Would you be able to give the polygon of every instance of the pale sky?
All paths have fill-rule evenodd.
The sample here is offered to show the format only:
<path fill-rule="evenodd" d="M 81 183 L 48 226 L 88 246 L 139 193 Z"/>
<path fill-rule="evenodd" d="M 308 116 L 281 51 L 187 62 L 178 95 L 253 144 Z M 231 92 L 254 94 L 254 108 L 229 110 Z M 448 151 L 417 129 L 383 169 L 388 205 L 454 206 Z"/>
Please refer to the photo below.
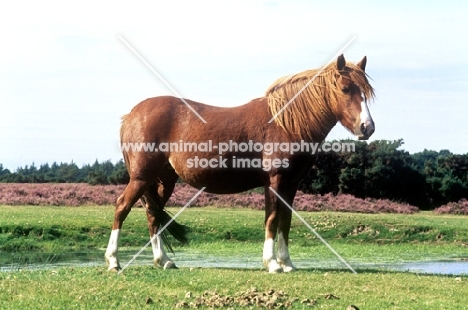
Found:
<path fill-rule="evenodd" d="M 118 145 L 120 117 L 141 101 L 149 97 L 174 94 L 120 41 L 119 35 L 130 43 L 165 80 L 183 97 L 213 105 L 226 106 L 240 105 L 263 95 L 267 87 L 278 77 L 322 66 L 352 38 L 357 37 L 344 52 L 347 61 L 358 62 L 365 54 L 368 58 L 367 70 L 378 95 L 370 107 L 377 129 L 370 141 L 404 139 L 404 149 L 412 153 L 426 149 L 437 150 L 446 149 L 459 154 L 468 154 L 468 44 L 466 36 L 468 8 L 465 1 L 368 1 L 135 1 L 122 5 L 116 2 L 81 1 L 70 4 L 64 1 L 11 1 L 0 10 L 0 163 L 12 170 L 24 165 L 73 161 L 79 166 L 109 159 L 114 162 L 122 158 Z M 329 135 L 330 139 L 353 138 L 350 133 L 338 124 Z"/>

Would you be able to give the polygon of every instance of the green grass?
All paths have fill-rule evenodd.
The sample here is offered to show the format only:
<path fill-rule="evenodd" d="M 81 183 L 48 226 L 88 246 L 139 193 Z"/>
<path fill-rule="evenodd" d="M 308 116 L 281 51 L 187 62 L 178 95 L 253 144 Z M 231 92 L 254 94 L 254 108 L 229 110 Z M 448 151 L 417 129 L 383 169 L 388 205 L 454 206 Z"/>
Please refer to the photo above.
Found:
<path fill-rule="evenodd" d="M 0 272 L 0 309 L 42 309 L 83 308 L 102 309 L 123 308 L 134 309 L 139 308 L 172 309 L 179 302 L 193 303 L 207 291 L 233 297 L 253 287 L 262 292 L 270 289 L 285 291 L 294 309 L 302 309 L 308 305 L 301 300 L 310 299 L 316 309 L 344 309 L 352 303 L 362 309 L 464 309 L 468 303 L 468 277 L 423 275 L 360 269 L 356 275 L 345 269 L 302 269 L 294 273 L 271 275 L 260 269 L 188 268 L 165 271 L 151 266 L 131 265 L 120 275 L 107 272 L 103 260 L 103 267 L 77 268 L 58 268 L 38 270 L 20 270 L 12 272 Z M 429 259 L 468 258 L 468 216 L 437 215 L 427 212 L 412 215 L 335 213 L 322 212 L 318 213 L 299 213 L 349 262 L 393 262 Z M 104 251 L 107 244 L 113 217 L 113 207 L 60 207 L 0 206 L 0 255 L 28 255 L 32 253 L 43 253 L 47 256 L 56 253 L 80 251 Z M 243 209 L 192 208 L 183 212 L 177 220 L 191 227 L 190 244 L 183 246 L 174 241 L 175 259 L 177 264 L 177 253 L 193 253 L 230 256 L 245 255 L 261 261 L 263 238 L 263 212 Z M 298 219 L 293 219 L 290 248 L 292 258 L 320 261 L 337 259 Z M 136 208 L 131 212 L 123 227 L 121 247 L 134 253 L 149 240 L 144 210 Z M 231 304 L 230 308 L 237 308 L 238 304 Z M 185 298 L 188 291 L 192 297 Z"/>
<path fill-rule="evenodd" d="M 293 309 L 303 309 L 307 305 L 300 302 L 306 298 L 315 303 L 314 309 L 344 309 L 352 303 L 362 309 L 465 309 L 467 303 L 468 279 L 464 277 L 436 276 L 424 276 L 402 273 L 393 273 L 367 272 L 356 275 L 349 272 L 303 270 L 288 274 L 271 274 L 257 270 L 199 269 L 162 270 L 150 267 L 134 267 L 119 275 L 108 273 L 102 268 L 64 268 L 53 270 L 27 271 L 12 273 L 0 273 L 0 309 L 76 309 L 80 308 L 97 309 L 173 309 L 179 301 L 193 302 L 207 291 L 214 291 L 223 296 L 234 296 L 253 287 L 262 292 L 271 289 L 284 291 L 292 303 Z M 238 308 L 236 304 L 231 304 L 231 308 Z M 192 297 L 185 297 L 189 291 Z"/>
<path fill-rule="evenodd" d="M 348 257 L 398 260 L 402 256 L 406 259 L 423 259 L 425 254 L 429 258 L 438 258 L 459 256 L 466 257 L 468 241 L 468 216 L 437 215 L 427 212 L 411 215 L 338 213 L 326 212 L 312 213 L 300 212 L 303 218 L 344 255 Z M 107 244 L 115 208 L 109 206 L 79 207 L 0 206 L 1 217 L 0 224 L 0 253 L 40 252 L 57 253 L 79 251 L 102 250 Z M 223 253 L 229 255 L 241 250 L 246 253 L 260 253 L 264 238 L 263 211 L 243 209 L 188 208 L 178 217 L 178 221 L 190 227 L 190 245 L 181 245 L 174 241 L 174 251 L 200 251 L 213 254 Z M 328 255 L 329 251 L 300 220 L 294 217 L 290 237 L 291 256 Z M 142 208 L 134 208 L 124 224 L 120 244 L 123 249 L 138 249 L 148 241 L 148 235 L 145 212 Z M 170 209 L 174 214 L 178 209 Z"/>

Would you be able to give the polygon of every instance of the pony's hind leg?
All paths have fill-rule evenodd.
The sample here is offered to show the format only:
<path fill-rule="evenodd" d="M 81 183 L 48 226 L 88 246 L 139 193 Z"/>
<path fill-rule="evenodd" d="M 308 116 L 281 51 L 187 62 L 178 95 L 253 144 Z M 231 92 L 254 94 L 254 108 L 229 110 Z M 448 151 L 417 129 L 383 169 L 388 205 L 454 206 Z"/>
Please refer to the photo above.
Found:
<path fill-rule="evenodd" d="M 171 195 L 178 177 L 174 172 L 172 173 L 166 173 L 166 175 L 152 186 L 144 195 L 143 200 L 145 201 L 147 218 L 151 241 L 155 266 L 163 267 L 164 269 L 177 268 L 175 264 L 167 255 L 164 249 L 162 234 L 164 232 L 158 232 L 162 227 L 163 219 L 160 217 L 165 217 L 166 215 L 163 211 L 164 207 Z"/>
<path fill-rule="evenodd" d="M 142 198 L 145 204 L 149 231 L 150 235 L 153 254 L 153 261 L 155 266 L 163 267 L 165 269 L 176 268 L 175 264 L 167 255 L 165 251 L 161 234 L 164 232 L 160 231 L 158 234 L 158 231 L 161 227 L 160 221 L 158 219 L 159 210 L 163 208 L 161 200 L 154 188 L 150 188 L 145 194 Z M 155 185 L 157 189 L 160 185 Z"/>
<path fill-rule="evenodd" d="M 106 262 L 108 266 L 109 271 L 113 270 L 116 271 L 120 269 L 120 266 L 118 256 L 118 243 L 122 226 L 124 221 L 129 213 L 132 207 L 142 195 L 146 189 L 147 183 L 144 181 L 135 179 L 131 179 L 125 189 L 122 195 L 117 199 L 113 225 L 109 241 L 105 255 Z"/>

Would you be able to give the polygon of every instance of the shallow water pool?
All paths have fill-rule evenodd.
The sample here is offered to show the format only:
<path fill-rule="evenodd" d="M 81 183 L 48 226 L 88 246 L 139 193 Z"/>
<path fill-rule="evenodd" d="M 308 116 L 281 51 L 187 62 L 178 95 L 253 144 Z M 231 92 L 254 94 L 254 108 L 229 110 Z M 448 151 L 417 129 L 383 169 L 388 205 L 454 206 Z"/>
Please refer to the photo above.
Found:
<path fill-rule="evenodd" d="M 60 254 L 38 253 L 17 254 L 17 253 L 0 254 L 0 271 L 7 272 L 28 269 L 32 270 L 62 267 L 89 267 L 101 266 L 105 268 L 104 251 L 91 252 L 65 253 Z M 356 271 L 373 270 L 407 272 L 429 274 L 458 275 L 468 275 L 468 261 L 465 257 L 460 259 L 423 261 L 389 262 L 348 262 Z M 192 253 L 178 253 L 172 256 L 178 267 L 189 268 L 224 268 L 247 269 L 263 269 L 261 257 L 257 255 L 246 255 L 242 256 L 211 255 Z M 324 260 L 294 259 L 293 262 L 298 269 L 344 269 L 348 269 L 339 260 Z M 134 265 L 152 265 L 152 257 L 150 251 L 137 257 L 130 267 Z M 122 252 L 119 255 L 122 267 L 130 260 L 136 252 Z"/>

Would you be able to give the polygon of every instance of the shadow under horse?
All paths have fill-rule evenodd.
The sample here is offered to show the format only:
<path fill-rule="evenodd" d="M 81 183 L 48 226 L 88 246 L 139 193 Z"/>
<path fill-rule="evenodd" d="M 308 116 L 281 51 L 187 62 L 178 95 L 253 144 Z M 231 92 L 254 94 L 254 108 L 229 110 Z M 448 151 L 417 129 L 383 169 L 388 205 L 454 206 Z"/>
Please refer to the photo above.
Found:
<path fill-rule="evenodd" d="M 124 159 L 130 179 L 122 195 L 117 199 L 114 220 L 108 246 L 105 255 L 109 270 L 119 270 L 118 243 L 123 223 L 135 203 L 140 199 L 145 206 L 154 257 L 154 265 L 166 268 L 176 268 L 175 264 L 166 254 L 163 244 L 163 235 L 157 231 L 172 220 L 164 208 L 179 178 L 197 189 L 205 188 L 206 193 L 227 194 L 236 193 L 263 186 L 265 190 L 265 238 L 263 250 L 263 262 L 269 273 L 288 272 L 295 269 L 289 255 L 288 244 L 292 212 L 270 188 L 277 192 L 287 204 L 292 205 L 299 183 L 312 167 L 315 155 L 309 146 L 322 142 L 338 121 L 361 140 L 368 139 L 374 131 L 375 127 L 368 108 L 368 101 L 374 97 L 374 92 L 365 72 L 366 56 L 357 64 L 347 62 L 342 54 L 336 61 L 321 69 L 310 70 L 278 79 L 268 88 L 264 97 L 255 99 L 244 105 L 230 108 L 217 107 L 169 96 L 150 98 L 138 104 L 123 118 L 120 135 Z M 187 242 L 187 232 L 184 226 L 172 221 L 165 230 L 182 242 Z M 275 240 L 277 240 L 277 253 L 275 249 Z"/>

